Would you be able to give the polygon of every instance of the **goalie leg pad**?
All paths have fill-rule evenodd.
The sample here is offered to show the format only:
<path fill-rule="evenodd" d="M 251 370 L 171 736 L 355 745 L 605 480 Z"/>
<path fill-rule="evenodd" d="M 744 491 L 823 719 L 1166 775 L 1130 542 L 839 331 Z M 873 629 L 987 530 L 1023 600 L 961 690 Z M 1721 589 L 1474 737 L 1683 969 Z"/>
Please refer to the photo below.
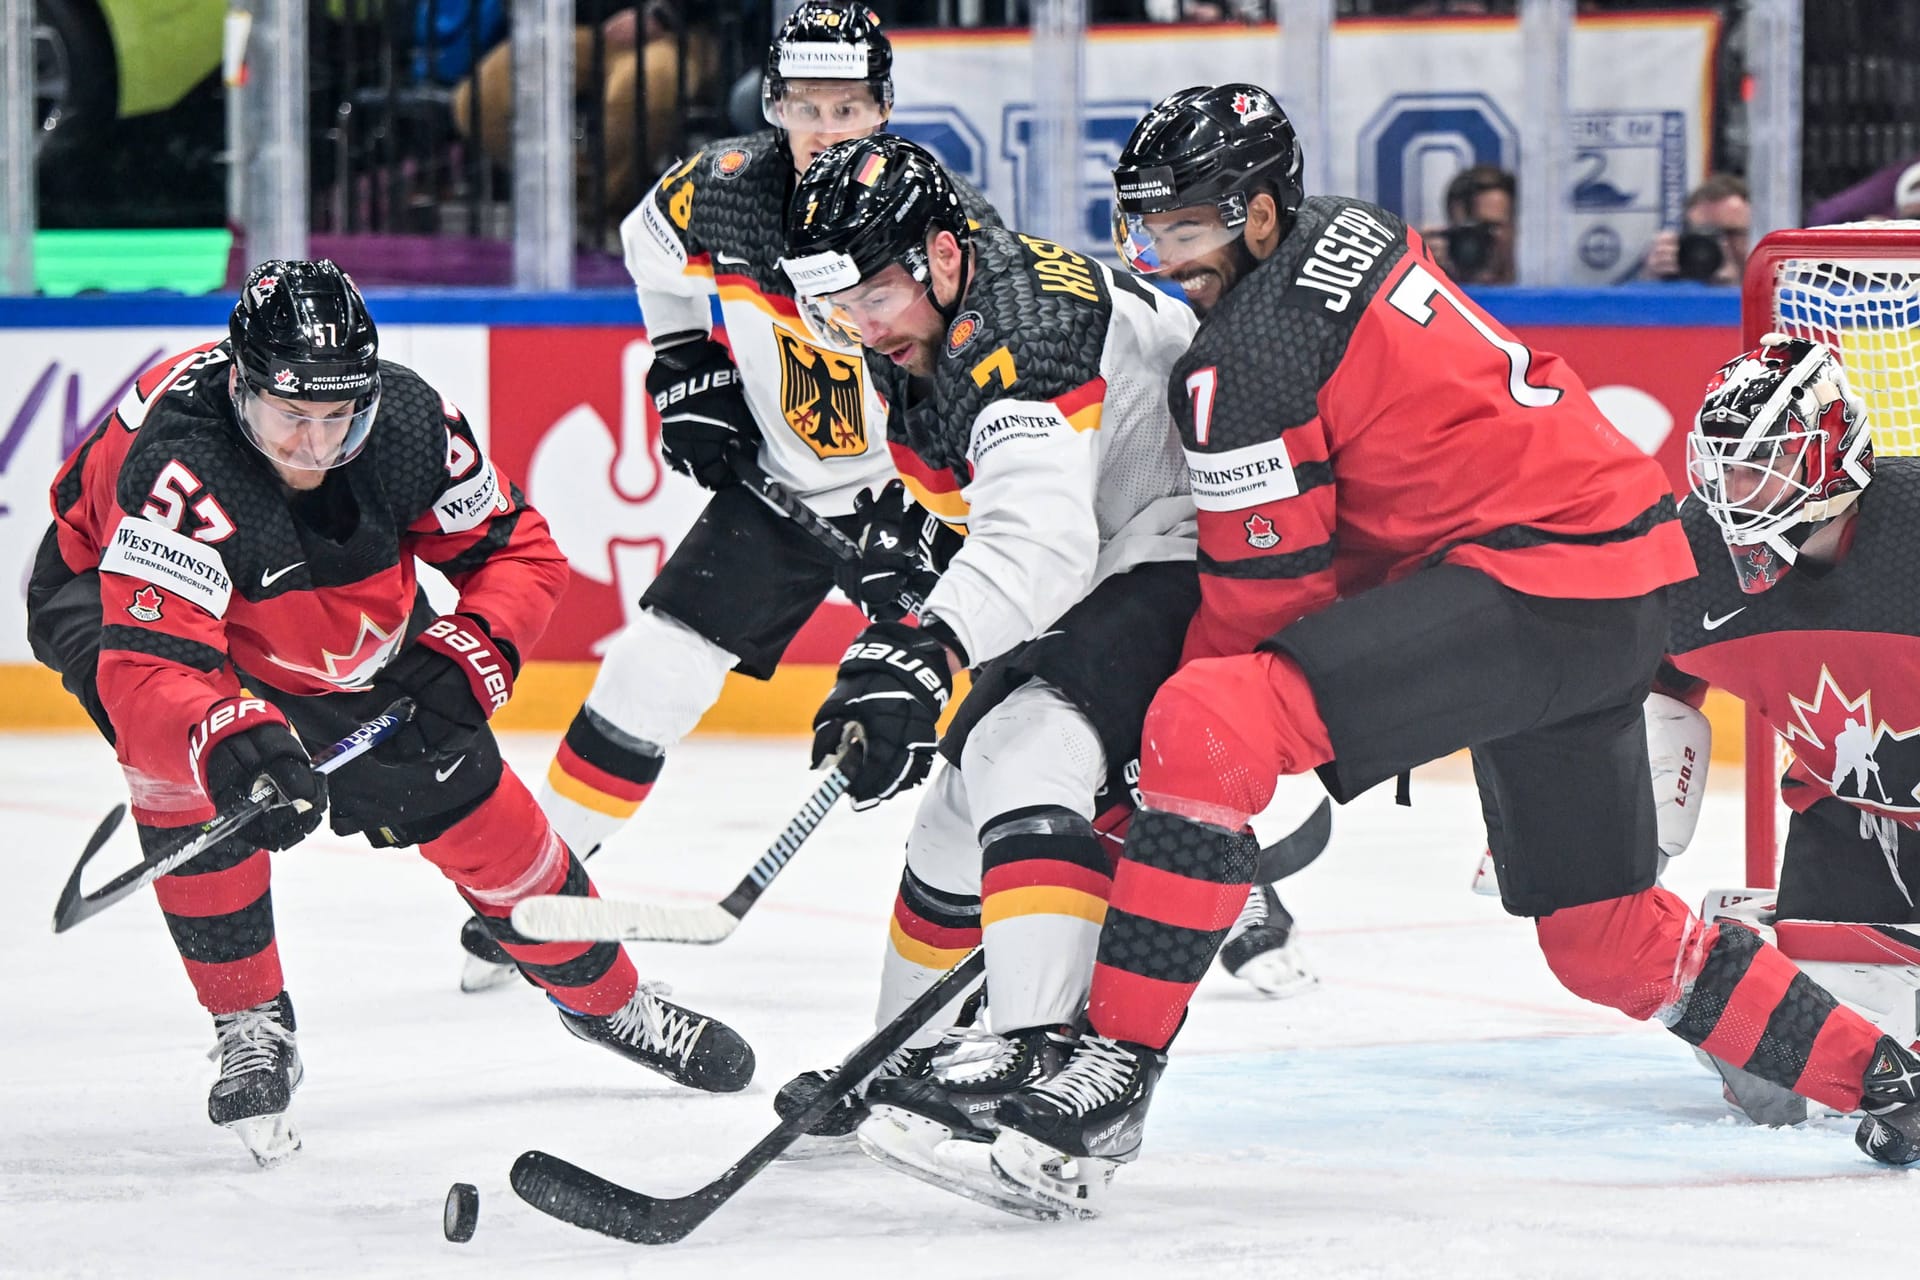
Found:
<path fill-rule="evenodd" d="M 523 784 L 511 771 L 504 771 L 493 794 L 441 836 L 420 846 L 421 852 L 454 883 L 502 947 L 527 976 L 575 1013 L 610 1015 L 624 1006 L 637 988 L 639 978 L 630 960 L 616 943 L 532 942 L 513 930 L 509 917 L 516 902 L 535 895 L 597 896 L 584 868 L 554 831 Z"/>

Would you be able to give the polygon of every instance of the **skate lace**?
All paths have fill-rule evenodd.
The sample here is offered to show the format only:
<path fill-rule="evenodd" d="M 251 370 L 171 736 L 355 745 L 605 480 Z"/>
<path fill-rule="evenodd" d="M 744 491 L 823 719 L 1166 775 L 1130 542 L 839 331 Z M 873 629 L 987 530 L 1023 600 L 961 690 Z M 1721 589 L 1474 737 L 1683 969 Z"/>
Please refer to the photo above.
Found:
<path fill-rule="evenodd" d="M 271 1068 L 276 1062 L 279 1046 L 294 1044 L 295 1035 L 276 1019 L 277 1006 L 271 1003 L 229 1014 L 216 1015 L 217 1050 L 220 1060 L 219 1082 L 229 1081 L 256 1070 Z"/>
<path fill-rule="evenodd" d="M 949 1082 L 978 1081 L 1011 1074 L 1021 1062 L 1023 1057 L 1019 1042 L 978 1027 L 953 1027 L 944 1032 L 935 1054 L 935 1075 Z"/>
<path fill-rule="evenodd" d="M 679 1007 L 665 1002 L 662 997 L 671 993 L 671 985 L 664 983 L 642 981 L 628 1003 L 607 1018 L 606 1026 L 611 1033 L 643 1051 L 685 1062 L 708 1021 L 704 1018 L 695 1018 Z"/>
<path fill-rule="evenodd" d="M 1248 929 L 1265 923 L 1270 918 L 1265 886 L 1256 883 L 1251 888 L 1239 915 L 1228 934 L 1229 939 L 1237 937 Z"/>
<path fill-rule="evenodd" d="M 1057 1074 L 1032 1086 L 1033 1090 L 1047 1096 L 1082 1115 L 1123 1096 L 1132 1084 L 1136 1066 L 1133 1056 L 1115 1040 L 1092 1034 L 1084 1036 L 1066 1066 Z"/>

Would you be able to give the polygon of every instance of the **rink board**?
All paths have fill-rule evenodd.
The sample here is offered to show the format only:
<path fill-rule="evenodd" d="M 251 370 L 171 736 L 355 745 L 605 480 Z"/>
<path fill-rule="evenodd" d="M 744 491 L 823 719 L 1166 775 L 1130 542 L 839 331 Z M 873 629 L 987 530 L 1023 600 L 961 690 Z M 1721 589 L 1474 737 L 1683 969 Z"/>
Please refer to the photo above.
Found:
<path fill-rule="evenodd" d="M 563 727 L 590 685 L 592 666 L 700 510 L 705 494 L 660 461 L 658 417 L 643 389 L 651 352 L 631 294 L 619 291 L 548 295 L 477 292 L 374 293 L 385 354 L 420 371 L 468 416 L 500 466 L 547 517 L 573 568 L 572 582 L 506 713 L 510 727 L 549 731 Z M 15 585 L 0 596 L 0 727 L 82 727 L 84 718 L 32 659 L 25 640 L 24 584 L 48 517 L 47 488 L 62 459 L 121 398 L 143 367 L 220 333 L 227 305 L 221 299 L 0 299 L 0 337 L 10 357 L 0 369 L 0 579 Z M 1676 486 L 1684 485 L 1683 434 L 1708 375 L 1737 345 L 1737 298 L 1731 291 L 1647 286 L 1600 290 L 1480 290 L 1476 296 L 1531 344 L 1566 356 L 1615 425 L 1662 462 Z M 770 683 L 733 678 L 705 727 L 736 732 L 801 731 L 829 683 L 829 668 L 860 624 L 856 610 L 836 597 L 805 627 L 789 651 L 789 665 Z M 1734 746 L 1739 736 L 1730 720 L 1720 742 Z"/>

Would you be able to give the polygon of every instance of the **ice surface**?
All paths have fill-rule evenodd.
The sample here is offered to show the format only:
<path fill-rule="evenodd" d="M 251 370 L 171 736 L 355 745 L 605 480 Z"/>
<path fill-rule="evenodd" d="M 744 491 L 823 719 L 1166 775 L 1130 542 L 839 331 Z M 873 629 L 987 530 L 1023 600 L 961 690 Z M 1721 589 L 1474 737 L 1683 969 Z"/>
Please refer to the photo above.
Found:
<path fill-rule="evenodd" d="M 738 1276 L 997 1276 L 1608 1277 L 1715 1271 L 1778 1274 L 1910 1267 L 1918 1182 L 1865 1160 L 1842 1120 L 1770 1132 L 1728 1118 L 1713 1080 L 1676 1039 L 1563 993 L 1534 949 L 1530 927 L 1467 889 L 1483 837 L 1466 772 L 1449 761 L 1416 774 L 1413 809 L 1395 809 L 1386 787 L 1338 813 L 1331 851 L 1282 890 L 1324 981 L 1311 995 L 1270 1004 L 1217 972 L 1208 978 L 1156 1101 L 1143 1160 L 1119 1175 L 1109 1217 L 1089 1224 L 1026 1224 L 845 1155 L 774 1166 L 684 1243 L 651 1249 L 609 1241 L 546 1218 L 513 1197 L 505 1178 L 517 1153 L 538 1146 L 642 1190 L 678 1195 L 715 1176 L 771 1125 L 770 1092 L 797 1070 L 831 1063 L 864 1036 L 911 801 L 831 817 L 731 940 L 715 948 L 636 947 L 642 971 L 673 983 L 677 1000 L 724 1018 L 757 1046 L 759 1078 L 742 1096 L 694 1095 L 568 1036 L 531 988 L 458 993 L 460 902 L 420 858 L 323 837 L 275 860 L 275 905 L 308 1077 L 294 1105 L 306 1150 L 277 1170 L 256 1170 L 237 1141 L 204 1119 L 210 1033 L 147 894 L 55 938 L 48 923 L 57 887 L 121 784 L 106 747 L 82 735 L 0 737 L 0 811 L 6 824 L 0 999 L 0 1277 Z M 744 871 L 812 787 L 801 742 L 698 738 L 676 752 L 646 809 L 591 867 L 605 895 L 719 897 Z M 1668 876 L 1683 897 L 1739 882 L 1737 770 L 1721 770 L 1698 845 Z M 479 1232 L 467 1246 L 441 1239 L 441 1201 L 454 1180 L 481 1188 Z M 532 736 L 508 740 L 509 759 L 537 778 L 554 743 Z M 98 859 L 103 873 L 134 857 L 130 830 Z"/>

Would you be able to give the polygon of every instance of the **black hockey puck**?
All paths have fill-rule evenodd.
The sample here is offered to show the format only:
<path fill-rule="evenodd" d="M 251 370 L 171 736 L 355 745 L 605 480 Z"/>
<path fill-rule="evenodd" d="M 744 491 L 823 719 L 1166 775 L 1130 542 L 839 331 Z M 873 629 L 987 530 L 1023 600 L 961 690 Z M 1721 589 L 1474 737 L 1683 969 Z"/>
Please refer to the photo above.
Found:
<path fill-rule="evenodd" d="M 443 1214 L 443 1233 L 448 1241 L 462 1243 L 471 1240 L 476 1230 L 479 1207 L 478 1189 L 472 1184 L 458 1182 L 452 1184 L 446 1197 Z"/>

